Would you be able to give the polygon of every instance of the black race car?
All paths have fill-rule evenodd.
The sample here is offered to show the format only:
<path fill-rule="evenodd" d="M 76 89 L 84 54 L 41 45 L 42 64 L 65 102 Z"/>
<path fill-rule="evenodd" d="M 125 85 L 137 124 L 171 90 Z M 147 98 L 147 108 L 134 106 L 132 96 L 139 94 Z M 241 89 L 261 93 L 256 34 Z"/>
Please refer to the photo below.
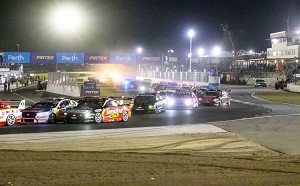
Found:
<path fill-rule="evenodd" d="M 121 102 L 111 98 L 86 98 L 78 101 L 78 105 L 74 108 L 67 111 L 64 115 L 64 121 L 67 123 L 95 123 L 108 122 L 121 121 L 126 122 L 131 116 L 131 108 L 130 106 L 126 104 L 122 104 Z"/>
<path fill-rule="evenodd" d="M 164 100 L 159 94 L 155 93 L 144 93 L 137 95 L 134 99 L 134 103 L 132 107 L 132 111 L 135 113 L 140 112 L 146 113 L 151 112 L 157 113 L 161 112 L 165 112 L 166 108 L 166 106 Z"/>

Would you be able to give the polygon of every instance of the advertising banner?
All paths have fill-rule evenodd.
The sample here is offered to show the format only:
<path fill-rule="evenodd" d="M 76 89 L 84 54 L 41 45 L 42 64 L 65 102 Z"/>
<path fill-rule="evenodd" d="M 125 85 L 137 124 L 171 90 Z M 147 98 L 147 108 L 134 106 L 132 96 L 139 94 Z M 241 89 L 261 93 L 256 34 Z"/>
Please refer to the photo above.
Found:
<path fill-rule="evenodd" d="M 104 64 L 109 63 L 109 53 L 84 53 L 84 63 L 97 64 Z"/>
<path fill-rule="evenodd" d="M 30 55 L 30 63 L 56 63 L 56 53 L 52 52 L 48 53 L 50 52 L 31 52 Z"/>
<path fill-rule="evenodd" d="M 137 57 L 135 53 L 110 53 L 110 63 L 117 64 L 136 64 L 136 61 Z"/>
<path fill-rule="evenodd" d="M 154 65 L 162 65 L 162 58 L 160 56 L 148 55 L 146 56 L 141 56 L 138 58 L 138 62 L 139 64 Z"/>
<path fill-rule="evenodd" d="M 82 64 L 84 59 L 84 53 L 57 53 L 56 55 L 57 63 L 61 63 L 78 64 Z"/>
<path fill-rule="evenodd" d="M 97 87 L 96 82 L 86 82 L 86 80 L 82 86 L 82 89 L 86 89 L 84 90 L 89 89 L 96 89 Z"/>
<path fill-rule="evenodd" d="M 89 97 L 100 96 L 100 89 L 81 89 L 81 97 Z M 84 86 L 83 84 L 82 86 Z"/>
<path fill-rule="evenodd" d="M 7 63 L 30 63 L 30 52 L 4 52 L 3 61 Z"/>

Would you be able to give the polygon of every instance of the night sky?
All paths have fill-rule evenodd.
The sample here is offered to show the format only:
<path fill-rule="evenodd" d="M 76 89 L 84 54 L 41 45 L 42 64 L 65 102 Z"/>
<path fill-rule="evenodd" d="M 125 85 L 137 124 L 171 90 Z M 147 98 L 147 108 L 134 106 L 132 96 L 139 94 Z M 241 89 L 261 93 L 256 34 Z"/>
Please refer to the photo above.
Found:
<path fill-rule="evenodd" d="M 231 46 L 220 25 L 228 23 L 236 49 L 241 49 L 259 51 L 265 51 L 270 45 L 270 41 L 266 40 L 271 32 L 287 30 L 287 19 L 289 14 L 290 27 L 300 26 L 300 0 L 97 0 L 68 1 L 28 0 L 0 0 L 0 51 L 17 51 L 17 43 L 20 47 L 20 51 L 35 52 L 39 51 L 92 52 L 116 52 L 120 51 L 127 52 L 135 52 L 137 47 L 141 46 L 145 53 L 163 53 L 172 48 L 179 55 L 187 54 L 189 50 L 189 39 L 186 32 L 192 28 L 197 33 L 193 39 L 193 50 L 203 47 L 207 51 L 217 45 L 227 51 L 231 50 Z M 48 20 L 50 14 L 56 6 L 69 3 L 78 7 L 82 10 L 84 17 L 83 25 L 78 33 L 65 35 L 55 30 Z"/>

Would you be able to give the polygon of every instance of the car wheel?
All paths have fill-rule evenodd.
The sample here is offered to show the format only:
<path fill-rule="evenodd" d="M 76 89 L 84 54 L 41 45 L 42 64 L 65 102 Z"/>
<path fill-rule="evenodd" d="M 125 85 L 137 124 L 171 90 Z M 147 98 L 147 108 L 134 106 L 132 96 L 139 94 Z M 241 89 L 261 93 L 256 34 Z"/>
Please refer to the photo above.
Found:
<path fill-rule="evenodd" d="M 8 115 L 6 121 L 6 125 L 11 126 L 15 124 L 16 120 L 15 121 L 15 116 L 13 114 L 9 114 L 11 115 Z"/>
<path fill-rule="evenodd" d="M 97 124 L 101 123 L 102 121 L 102 116 L 100 112 L 96 112 L 98 113 L 95 113 L 94 119 Z"/>
<path fill-rule="evenodd" d="M 56 122 L 56 115 L 53 113 L 52 113 L 49 115 L 48 124 L 55 124 Z"/>
<path fill-rule="evenodd" d="M 125 111 L 122 116 L 122 121 L 125 122 L 128 120 L 129 116 L 128 117 L 128 112 Z"/>

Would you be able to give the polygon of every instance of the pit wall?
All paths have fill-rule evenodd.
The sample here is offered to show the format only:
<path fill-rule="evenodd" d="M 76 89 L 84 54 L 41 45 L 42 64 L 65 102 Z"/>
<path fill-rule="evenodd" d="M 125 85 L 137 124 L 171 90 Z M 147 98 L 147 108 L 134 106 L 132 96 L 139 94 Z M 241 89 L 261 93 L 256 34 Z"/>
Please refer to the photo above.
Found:
<path fill-rule="evenodd" d="M 220 87 L 220 77 L 218 76 L 208 76 L 208 82 L 204 82 L 188 81 L 182 81 L 166 79 L 157 78 L 153 78 L 143 77 L 137 76 L 136 78 L 137 80 L 150 79 L 155 83 L 164 82 L 174 82 L 180 84 L 184 84 L 194 86 L 208 86 L 210 85 L 214 87 Z"/>
<path fill-rule="evenodd" d="M 69 96 L 76 97 L 80 97 L 80 91 L 79 86 L 66 85 L 52 84 L 48 84 L 47 87 L 46 92 L 48 92 L 58 94 Z"/>

